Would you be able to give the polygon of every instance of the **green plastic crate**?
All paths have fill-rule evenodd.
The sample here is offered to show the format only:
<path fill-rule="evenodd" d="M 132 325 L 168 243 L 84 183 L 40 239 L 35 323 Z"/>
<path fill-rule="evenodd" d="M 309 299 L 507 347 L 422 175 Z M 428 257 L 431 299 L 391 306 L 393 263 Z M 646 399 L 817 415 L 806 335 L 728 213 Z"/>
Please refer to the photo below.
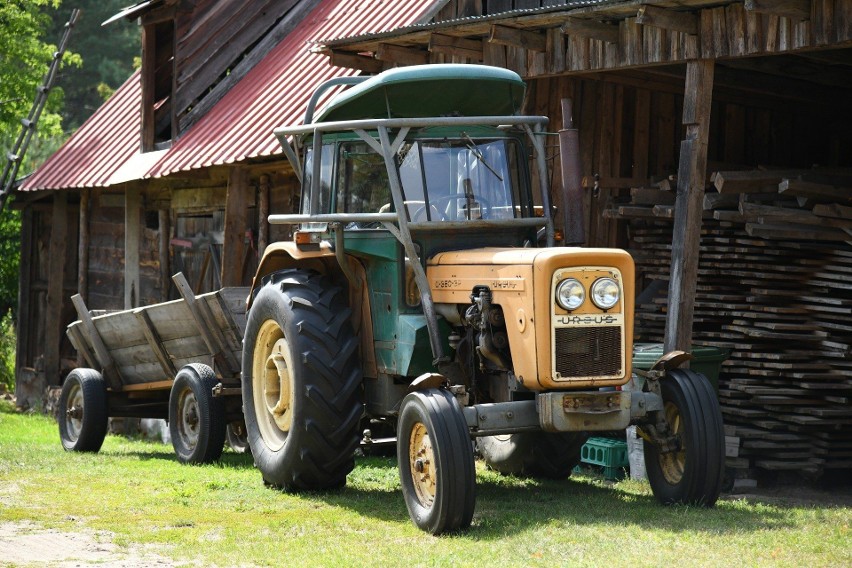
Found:
<path fill-rule="evenodd" d="M 609 480 L 620 479 L 624 477 L 625 468 L 629 465 L 626 442 L 619 440 L 597 437 L 593 437 L 588 439 L 581 449 L 581 462 L 584 463 L 603 467 L 604 477 Z"/>

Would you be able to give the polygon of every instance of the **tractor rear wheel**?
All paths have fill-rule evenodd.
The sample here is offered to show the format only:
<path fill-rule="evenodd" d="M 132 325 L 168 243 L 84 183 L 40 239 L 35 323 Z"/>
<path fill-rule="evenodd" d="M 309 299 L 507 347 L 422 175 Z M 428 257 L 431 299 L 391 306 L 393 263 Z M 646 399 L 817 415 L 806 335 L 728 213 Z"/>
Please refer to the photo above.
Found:
<path fill-rule="evenodd" d="M 435 535 L 468 527 L 472 521 L 475 505 L 475 471 L 473 451 L 468 429 L 460 406 L 448 391 L 433 388 L 411 393 L 402 400 L 397 436 L 398 460 L 402 492 L 411 518 L 418 527 Z"/>
<path fill-rule="evenodd" d="M 106 435 L 108 424 L 108 409 L 106 384 L 101 374 L 93 369 L 85 368 L 78 368 L 71 371 L 64 381 L 60 396 L 58 421 L 60 437 L 65 450 L 81 452 L 99 452 Z"/>
<path fill-rule="evenodd" d="M 564 479 L 569 477 L 574 467 L 580 463 L 581 449 L 587 438 L 587 434 L 571 432 L 565 433 L 533 432 L 521 433 L 481 437 L 477 439 L 477 449 L 488 467 L 503 474 L 526 475 L 533 477 L 551 479 Z"/>
<path fill-rule="evenodd" d="M 363 409 L 360 397 L 362 376 L 358 358 L 358 341 L 350 325 L 351 310 L 347 307 L 343 290 L 325 277 L 311 271 L 285 270 L 271 275 L 256 295 L 247 319 L 242 366 L 243 407 L 249 446 L 266 484 L 291 491 L 343 487 L 347 475 L 354 467 L 354 452 L 359 443 L 358 428 Z"/>
<path fill-rule="evenodd" d="M 677 438 L 677 444 L 673 451 L 661 452 L 659 447 L 646 441 L 644 447 L 646 471 L 654 495 L 664 504 L 684 503 L 709 507 L 714 505 L 720 493 L 723 479 L 725 454 L 723 422 L 718 400 L 711 384 L 705 376 L 688 370 L 678 369 L 670 371 L 660 382 L 665 416 L 671 434 Z"/>
<path fill-rule="evenodd" d="M 212 463 L 219 459 L 223 449 L 225 437 L 225 411 L 223 399 L 213 396 L 212 390 L 218 382 L 213 371 L 209 366 L 195 363 L 186 365 L 178 371 L 171 389 L 169 401 L 169 426 L 172 443 L 178 460 L 182 463 L 199 464 Z"/>

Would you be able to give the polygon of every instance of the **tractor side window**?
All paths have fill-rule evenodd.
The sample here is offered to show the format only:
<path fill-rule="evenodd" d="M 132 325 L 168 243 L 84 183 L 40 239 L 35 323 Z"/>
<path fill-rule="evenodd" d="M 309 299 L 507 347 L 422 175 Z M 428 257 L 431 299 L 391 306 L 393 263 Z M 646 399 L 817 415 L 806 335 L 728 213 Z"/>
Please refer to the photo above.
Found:
<path fill-rule="evenodd" d="M 331 196 L 331 185 L 333 166 L 334 144 L 327 144 L 322 147 L 321 155 L 320 178 L 318 186 L 315 191 L 312 183 L 313 171 L 313 153 L 312 148 L 308 148 L 305 156 L 301 208 L 301 214 L 321 214 L 330 212 Z M 304 230 L 322 230 L 324 224 L 310 223 L 302 224 Z"/>
<path fill-rule="evenodd" d="M 387 171 L 383 157 L 365 143 L 360 141 L 344 143 L 339 146 L 339 164 L 336 183 L 336 213 L 372 213 L 389 211 L 391 200 Z"/>

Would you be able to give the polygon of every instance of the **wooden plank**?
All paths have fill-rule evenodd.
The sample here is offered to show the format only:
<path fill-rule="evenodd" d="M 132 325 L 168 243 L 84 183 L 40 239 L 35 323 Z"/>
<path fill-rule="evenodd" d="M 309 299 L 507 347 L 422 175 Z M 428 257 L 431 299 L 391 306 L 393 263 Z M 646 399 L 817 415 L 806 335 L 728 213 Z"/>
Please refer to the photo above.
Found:
<path fill-rule="evenodd" d="M 483 57 L 483 52 L 482 41 L 463 38 L 444 34 L 432 33 L 430 35 L 428 48 L 430 52 L 443 54 L 472 60 L 473 61 L 481 61 Z"/>
<path fill-rule="evenodd" d="M 66 271 L 66 243 L 68 232 L 68 214 L 67 191 L 58 191 L 53 194 L 53 207 L 51 219 L 50 237 L 48 253 L 49 257 L 50 275 L 47 282 L 47 289 L 44 325 L 44 370 L 48 385 L 57 385 L 60 381 L 60 346 L 63 324 L 62 314 L 64 295 L 64 283 Z"/>
<path fill-rule="evenodd" d="M 780 194 L 790 195 L 823 201 L 827 201 L 843 203 L 852 203 L 852 187 L 840 187 L 792 178 L 781 180 L 778 185 L 778 190 Z"/>
<path fill-rule="evenodd" d="M 375 53 L 376 60 L 391 62 L 401 65 L 412 65 L 425 64 L 429 62 L 429 52 L 421 49 L 410 47 L 403 47 L 388 43 L 380 43 Z"/>
<path fill-rule="evenodd" d="M 687 131 L 687 138 L 682 142 L 678 177 L 677 198 L 673 230 L 676 237 L 672 244 L 672 268 L 669 286 L 669 303 L 665 329 L 664 350 L 669 351 L 678 349 L 687 351 L 691 349 L 692 329 L 700 236 L 702 220 L 707 152 L 714 72 L 714 60 L 695 60 L 687 63 L 683 117 L 682 121 Z"/>
<path fill-rule="evenodd" d="M 648 5 L 644 5 L 639 8 L 635 22 L 639 24 L 677 31 L 692 35 L 697 35 L 699 26 L 699 19 L 696 14 L 689 12 L 677 11 Z"/>
<path fill-rule="evenodd" d="M 608 43 L 617 44 L 620 38 L 619 27 L 597 21 L 574 18 L 568 18 L 561 26 L 562 33 L 569 36 L 601 40 Z"/>
<path fill-rule="evenodd" d="M 90 214 L 90 200 L 91 190 L 83 187 L 80 191 L 79 230 L 78 253 L 78 291 L 85 301 L 87 296 L 88 284 L 89 254 L 90 240 L 89 220 Z"/>
<path fill-rule="evenodd" d="M 811 0 L 744 0 L 744 6 L 745 10 L 757 13 L 766 14 L 790 18 L 796 20 L 808 20 L 811 16 Z"/>
<path fill-rule="evenodd" d="M 371 74 L 375 74 L 381 72 L 384 68 L 382 61 L 387 61 L 389 60 L 381 57 L 372 57 L 346 52 L 339 50 L 332 50 L 329 54 L 330 59 L 329 63 L 333 66 L 359 70 Z"/>
<path fill-rule="evenodd" d="M 73 325 L 73 324 L 67 328 L 66 333 L 73 346 L 81 356 L 87 366 L 93 369 L 99 368 L 99 364 L 96 358 L 84 336 L 80 325 Z"/>
<path fill-rule="evenodd" d="M 100 369 L 108 385 L 114 389 L 120 388 L 122 381 L 122 376 L 116 367 L 113 359 L 109 351 L 106 347 L 101 336 L 93 323 L 91 315 L 82 298 L 79 294 L 75 294 L 72 298 L 72 302 L 76 310 L 82 326 L 82 331 L 92 348 L 93 352 L 100 364 Z"/>
<path fill-rule="evenodd" d="M 487 42 L 523 48 L 529 50 L 539 52 L 545 52 L 547 47 L 547 37 L 541 33 L 495 24 L 491 26 Z"/>
<path fill-rule="evenodd" d="M 140 323 L 144 334 L 152 351 L 167 377 L 173 377 L 177 374 L 177 370 L 163 347 L 162 340 L 153 325 L 146 311 L 143 307 L 142 309 L 138 309 L 133 312 Z"/>
<path fill-rule="evenodd" d="M 713 183 L 719 193 L 758 193 L 766 191 L 771 186 L 777 186 L 782 180 L 797 177 L 802 174 L 803 170 L 738 170 L 734 171 L 716 171 Z"/>
<path fill-rule="evenodd" d="M 239 360 L 227 349 L 227 345 L 220 328 L 214 324 L 213 318 L 206 303 L 202 301 L 197 301 L 195 296 L 182 273 L 177 273 L 172 277 L 189 310 L 196 325 L 199 334 L 204 341 L 217 364 L 222 370 L 233 375 L 240 372 Z"/>

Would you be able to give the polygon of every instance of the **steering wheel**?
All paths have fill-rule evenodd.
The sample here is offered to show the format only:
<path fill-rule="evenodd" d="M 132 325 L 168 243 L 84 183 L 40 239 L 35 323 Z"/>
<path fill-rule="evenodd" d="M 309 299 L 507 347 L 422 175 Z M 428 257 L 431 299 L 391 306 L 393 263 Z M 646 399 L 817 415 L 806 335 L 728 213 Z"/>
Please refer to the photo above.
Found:
<path fill-rule="evenodd" d="M 467 199 L 468 195 L 461 193 L 454 193 L 443 195 L 431 200 L 429 205 L 432 212 L 433 220 L 436 215 L 440 221 L 445 221 L 449 220 L 444 213 L 446 207 L 452 200 Z M 482 218 L 486 218 L 490 217 L 491 204 L 487 199 L 477 196 L 473 196 L 474 200 L 478 203 L 482 211 Z M 412 221 L 414 222 L 426 220 L 424 216 L 426 205 L 421 205 L 412 215 Z"/>

